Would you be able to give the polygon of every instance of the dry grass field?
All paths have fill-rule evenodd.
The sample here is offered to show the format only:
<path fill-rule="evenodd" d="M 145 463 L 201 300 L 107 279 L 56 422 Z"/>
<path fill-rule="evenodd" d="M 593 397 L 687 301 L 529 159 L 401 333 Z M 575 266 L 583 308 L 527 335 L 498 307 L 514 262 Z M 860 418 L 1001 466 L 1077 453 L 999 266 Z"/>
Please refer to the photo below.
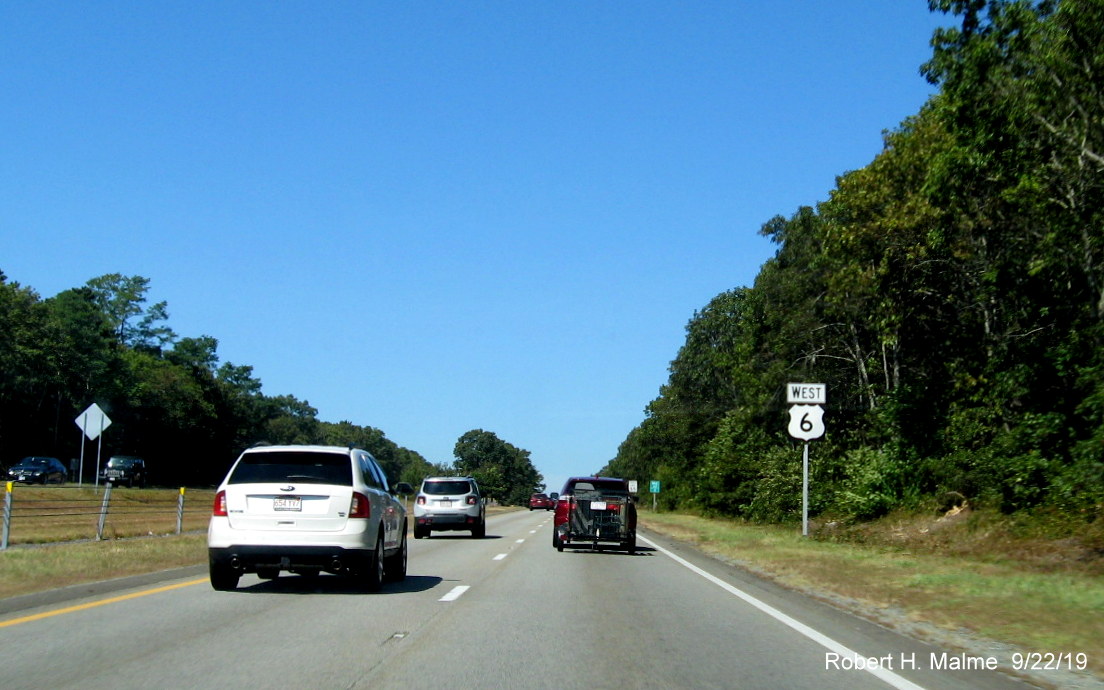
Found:
<path fill-rule="evenodd" d="M 6 502 L 10 496 L 11 516 L 8 544 L 13 545 L 96 539 L 104 506 L 105 487 L 47 487 L 14 485 L 10 494 L 0 494 Z M 104 514 L 102 539 L 113 539 L 138 536 L 174 534 L 178 528 L 178 519 L 182 518 L 180 531 L 185 532 L 206 529 L 214 494 L 213 490 L 147 489 L 113 488 Z"/>

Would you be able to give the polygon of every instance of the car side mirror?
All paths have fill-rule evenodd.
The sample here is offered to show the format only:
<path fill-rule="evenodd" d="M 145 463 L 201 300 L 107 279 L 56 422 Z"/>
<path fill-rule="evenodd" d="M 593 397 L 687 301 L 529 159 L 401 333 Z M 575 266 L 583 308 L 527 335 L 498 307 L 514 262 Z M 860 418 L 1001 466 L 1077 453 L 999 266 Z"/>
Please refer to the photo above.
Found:
<path fill-rule="evenodd" d="M 397 495 L 411 495 L 415 493 L 413 488 L 408 482 L 398 482 L 392 489 L 393 493 Z"/>

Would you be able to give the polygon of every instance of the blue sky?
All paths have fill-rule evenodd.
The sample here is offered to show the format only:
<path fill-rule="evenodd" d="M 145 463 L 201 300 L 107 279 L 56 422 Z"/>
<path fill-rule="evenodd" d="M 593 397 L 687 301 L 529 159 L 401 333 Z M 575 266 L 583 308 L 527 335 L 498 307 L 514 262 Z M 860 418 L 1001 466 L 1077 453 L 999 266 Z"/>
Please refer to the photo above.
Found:
<path fill-rule="evenodd" d="M 757 233 L 768 219 L 826 199 L 837 175 L 868 164 L 881 149 L 882 133 L 916 112 L 933 90 L 919 75 L 932 31 L 950 20 L 928 12 L 926 0 L 814 0 L 767 2 L 566 1 L 548 2 L 4 2 L 0 13 L 0 271 L 46 298 L 108 272 L 150 278 L 150 301 L 168 301 L 169 325 L 180 335 L 217 337 L 221 361 L 253 366 L 268 395 L 292 394 L 318 408 L 320 419 L 373 426 L 434 462 L 451 462 L 456 439 L 469 429 L 484 428 L 530 453 L 553 491 L 571 474 L 594 472 L 607 463 L 665 381 L 693 313 L 722 291 L 751 283 L 774 248 Z"/>

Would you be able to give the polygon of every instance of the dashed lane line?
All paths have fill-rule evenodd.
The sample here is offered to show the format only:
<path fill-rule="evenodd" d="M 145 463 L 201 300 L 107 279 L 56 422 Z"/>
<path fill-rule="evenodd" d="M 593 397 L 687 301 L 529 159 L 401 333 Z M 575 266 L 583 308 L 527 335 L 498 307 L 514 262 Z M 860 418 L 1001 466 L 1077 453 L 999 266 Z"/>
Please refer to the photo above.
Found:
<path fill-rule="evenodd" d="M 449 602 L 457 600 L 461 596 L 471 587 L 463 584 L 455 587 L 439 599 L 440 602 Z"/>

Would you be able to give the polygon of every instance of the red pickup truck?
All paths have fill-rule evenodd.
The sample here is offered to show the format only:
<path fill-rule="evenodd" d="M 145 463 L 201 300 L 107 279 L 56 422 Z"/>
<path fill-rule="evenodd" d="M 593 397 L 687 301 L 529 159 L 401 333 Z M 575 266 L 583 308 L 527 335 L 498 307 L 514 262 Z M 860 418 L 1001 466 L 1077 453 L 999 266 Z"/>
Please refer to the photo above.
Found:
<path fill-rule="evenodd" d="M 602 477 L 574 477 L 568 479 L 556 503 L 554 519 L 553 546 L 561 552 L 566 548 L 589 548 L 600 551 L 603 547 L 627 550 L 632 555 L 636 549 L 636 507 L 626 479 Z"/>

